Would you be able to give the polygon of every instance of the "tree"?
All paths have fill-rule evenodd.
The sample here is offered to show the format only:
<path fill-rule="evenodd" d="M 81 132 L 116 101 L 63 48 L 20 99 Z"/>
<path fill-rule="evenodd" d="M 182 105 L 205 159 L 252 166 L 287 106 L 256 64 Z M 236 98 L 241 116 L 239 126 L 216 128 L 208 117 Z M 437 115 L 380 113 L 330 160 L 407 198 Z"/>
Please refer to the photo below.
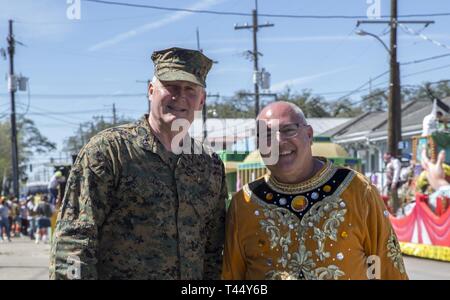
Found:
<path fill-rule="evenodd" d="M 387 111 L 388 105 L 388 90 L 380 88 L 374 90 L 362 96 L 360 99 L 353 102 L 348 98 L 344 98 L 332 101 L 314 93 L 309 89 L 304 89 L 299 92 L 293 92 L 288 86 L 285 90 L 278 94 L 277 100 L 290 102 L 295 104 L 301 108 L 307 118 L 336 117 L 343 117 L 348 118 L 355 117 L 365 112 Z M 239 90 L 231 97 L 210 103 L 207 103 L 208 113 L 208 118 L 254 118 L 254 98 L 249 91 Z M 450 81 L 442 81 L 432 84 L 424 83 L 419 86 L 403 86 L 401 91 L 402 103 L 418 99 L 432 99 L 437 98 L 442 99 L 450 96 Z M 275 100 L 261 97 L 261 107 L 262 107 Z"/>
<path fill-rule="evenodd" d="M 355 105 L 351 103 L 352 102 L 348 99 L 342 99 L 330 103 L 331 111 L 332 116 L 338 118 L 350 118 L 355 117 L 363 113 L 363 110 L 359 107 L 355 107 Z"/>
<path fill-rule="evenodd" d="M 438 99 L 442 99 L 450 96 L 450 81 L 441 81 L 435 84 L 426 82 L 422 84 L 418 90 L 417 91 L 415 97 L 420 98 L 420 99 L 427 98 L 431 100 Z"/>
<path fill-rule="evenodd" d="M 403 103 L 415 100 L 434 100 L 435 98 L 442 99 L 450 96 L 450 81 L 443 80 L 433 84 L 426 82 L 418 86 L 412 86 L 408 85 L 401 88 L 401 101 Z M 370 93 L 361 97 L 360 107 L 363 112 L 383 111 L 387 111 L 388 105 L 388 89 L 375 89 Z"/>
<path fill-rule="evenodd" d="M 211 104 L 207 103 L 207 114 L 208 118 L 254 118 L 254 101 L 253 96 L 251 96 L 249 92 L 243 90 L 239 90 L 231 97 L 223 99 L 220 101 L 212 102 Z"/>
<path fill-rule="evenodd" d="M 64 142 L 64 146 L 63 151 L 67 152 L 71 155 L 77 154 L 81 149 L 89 140 L 91 138 L 98 133 L 106 129 L 116 126 L 132 122 L 131 120 L 124 117 L 119 117 L 115 125 L 109 121 L 105 121 L 104 116 L 94 116 L 92 121 L 88 121 L 80 124 L 80 127 L 73 135 L 68 137 Z"/>
<path fill-rule="evenodd" d="M 32 120 L 23 117 L 18 119 L 17 124 L 18 161 L 19 165 L 19 178 L 26 182 L 26 164 L 34 153 L 45 153 L 56 149 L 56 144 L 50 141 L 44 136 L 40 132 Z M 2 190 L 4 182 L 11 181 L 12 173 L 11 150 L 10 122 L 0 122 L 0 183 L 2 183 L 0 190 Z"/>
<path fill-rule="evenodd" d="M 351 103 L 349 99 L 345 98 L 334 101 L 329 101 L 323 97 L 313 94 L 311 89 L 304 89 L 299 93 L 292 93 L 290 89 L 286 88 L 278 97 L 279 100 L 290 102 L 295 104 L 301 108 L 306 118 L 342 117 L 354 117 L 362 113 L 361 108 L 357 107 Z"/>
<path fill-rule="evenodd" d="M 363 112 L 387 111 L 388 95 L 388 91 L 384 89 L 375 89 L 368 94 L 361 97 L 360 108 Z"/>
<path fill-rule="evenodd" d="M 303 89 L 300 93 L 296 93 L 292 94 L 288 88 L 279 96 L 279 100 L 290 102 L 295 104 L 300 107 L 307 118 L 312 118 L 329 117 L 333 116 L 329 112 L 328 104 L 323 97 L 312 94 L 312 91 L 308 89 Z"/>
<path fill-rule="evenodd" d="M 298 93 L 292 93 L 289 87 L 278 95 L 277 100 L 282 101 L 290 102 L 300 107 L 307 118 L 334 117 L 352 117 L 356 116 L 362 112 L 361 108 L 354 106 L 348 99 L 344 99 L 333 102 L 327 102 L 325 98 L 313 94 L 311 90 L 305 89 Z M 254 99 L 250 92 L 242 91 L 237 91 L 234 96 L 222 101 L 208 104 L 208 117 L 221 118 L 254 118 Z M 262 107 L 275 100 L 273 99 L 267 100 L 261 99 Z"/>

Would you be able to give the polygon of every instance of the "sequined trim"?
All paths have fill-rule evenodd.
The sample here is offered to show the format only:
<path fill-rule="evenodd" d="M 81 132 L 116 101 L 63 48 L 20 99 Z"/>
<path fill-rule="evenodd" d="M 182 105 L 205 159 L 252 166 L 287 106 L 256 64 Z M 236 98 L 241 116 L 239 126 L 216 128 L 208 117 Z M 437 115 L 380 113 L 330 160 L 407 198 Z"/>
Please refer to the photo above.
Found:
<path fill-rule="evenodd" d="M 328 181 L 336 173 L 337 169 L 333 167 L 331 161 L 321 157 L 315 157 L 318 159 L 325 163 L 325 164 L 317 174 L 310 179 L 304 182 L 297 184 L 287 184 L 281 183 L 274 178 L 270 173 L 265 175 L 264 178 L 269 187 L 275 191 L 280 192 L 287 194 L 296 194 L 308 191 L 316 188 Z"/>
<path fill-rule="evenodd" d="M 387 244 L 388 251 L 387 255 L 392 261 L 395 267 L 399 270 L 401 274 L 405 274 L 405 269 L 403 260 L 399 243 L 398 242 L 397 238 L 392 228 L 391 227 L 391 231 Z"/>
<path fill-rule="evenodd" d="M 261 207 L 265 218 L 260 220 L 260 225 L 262 229 L 269 237 L 270 245 L 271 250 L 280 249 L 280 256 L 276 262 L 282 266 L 283 270 L 270 270 L 266 275 L 266 279 L 337 279 L 345 274 L 338 266 L 331 264 L 326 267 L 316 267 L 313 257 L 317 257 L 318 260 L 324 261 L 330 257 L 330 253 L 325 250 L 325 245 L 328 239 L 336 242 L 338 238 L 337 232 L 340 225 L 344 220 L 347 209 L 343 206 L 339 204 L 344 201 L 339 197 L 348 186 L 354 177 L 355 173 L 350 172 L 332 195 L 329 196 L 314 204 L 307 212 L 301 220 L 288 209 L 271 204 L 264 201 L 255 195 L 250 189 L 248 185 L 244 185 L 244 191 L 250 198 L 250 199 Z M 306 238 L 311 236 L 316 243 L 317 247 L 314 252 L 307 250 L 305 244 Z M 297 251 L 290 251 L 289 247 L 294 243 L 298 244 Z M 319 227 L 320 220 L 323 220 L 323 225 Z"/>

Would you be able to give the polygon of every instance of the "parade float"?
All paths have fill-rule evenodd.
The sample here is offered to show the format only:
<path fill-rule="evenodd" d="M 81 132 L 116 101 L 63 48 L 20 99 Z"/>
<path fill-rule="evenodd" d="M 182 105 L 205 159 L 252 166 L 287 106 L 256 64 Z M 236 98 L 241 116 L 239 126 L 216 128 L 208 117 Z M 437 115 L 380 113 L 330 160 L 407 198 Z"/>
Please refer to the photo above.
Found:
<path fill-rule="evenodd" d="M 222 150 L 216 152 L 224 163 L 226 179 L 228 192 L 229 192 L 230 196 L 237 191 L 237 166 L 244 161 L 244 159 L 250 154 L 247 151 L 243 152 L 237 152 L 233 151 Z"/>
<path fill-rule="evenodd" d="M 450 261 L 450 199 L 442 196 L 438 196 L 428 183 L 426 171 L 422 170 L 421 161 L 421 155 L 424 148 L 429 158 L 435 162 L 438 154 L 443 149 L 446 153 L 445 164 L 443 165 L 447 181 L 450 181 L 450 134 L 444 121 L 439 125 L 439 121 L 436 117 L 436 103 L 434 103 L 432 113 L 424 119 L 423 134 L 412 138 L 412 170 L 410 178 L 404 186 L 399 192 L 399 196 L 403 201 L 401 213 L 396 216 L 391 215 L 390 219 L 401 246 L 402 252 L 407 255 L 439 260 L 446 261 Z"/>

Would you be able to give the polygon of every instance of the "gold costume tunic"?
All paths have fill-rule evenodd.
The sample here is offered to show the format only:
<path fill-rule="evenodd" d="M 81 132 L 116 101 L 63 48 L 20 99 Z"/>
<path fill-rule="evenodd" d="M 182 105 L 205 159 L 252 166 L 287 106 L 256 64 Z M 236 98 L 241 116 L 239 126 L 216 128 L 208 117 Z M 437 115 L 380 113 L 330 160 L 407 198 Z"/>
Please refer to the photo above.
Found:
<path fill-rule="evenodd" d="M 228 279 L 378 279 L 408 279 L 403 262 L 397 238 L 391 226 L 386 209 L 375 186 L 371 185 L 364 176 L 350 169 L 335 166 L 329 161 L 323 158 L 318 158 L 326 162 L 319 172 L 312 178 L 300 184 L 290 185 L 280 183 L 268 174 L 247 185 L 234 196 L 227 214 L 226 235 L 222 279 Z"/>

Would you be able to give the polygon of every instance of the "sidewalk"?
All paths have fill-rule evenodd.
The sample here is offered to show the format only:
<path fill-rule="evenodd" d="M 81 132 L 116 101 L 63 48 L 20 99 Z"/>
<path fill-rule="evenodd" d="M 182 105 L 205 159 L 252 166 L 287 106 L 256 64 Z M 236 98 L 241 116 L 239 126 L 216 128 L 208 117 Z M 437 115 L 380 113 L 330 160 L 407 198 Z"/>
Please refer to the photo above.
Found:
<path fill-rule="evenodd" d="M 0 280 L 12 279 L 23 280 L 44 280 L 48 279 L 48 269 L 49 261 L 50 245 L 41 243 L 37 245 L 27 237 L 21 238 L 12 238 L 12 242 L 8 242 L 6 241 L 0 242 Z"/>
<path fill-rule="evenodd" d="M 48 272 L 50 245 L 41 243 L 37 245 L 28 238 L 13 238 L 13 242 L 0 242 L 0 280 L 10 279 L 27 280 L 33 279 L 42 280 L 48 279 Z M 404 256 L 406 269 L 410 279 L 450 279 L 450 262 L 443 262 L 424 259 L 412 257 Z"/>

